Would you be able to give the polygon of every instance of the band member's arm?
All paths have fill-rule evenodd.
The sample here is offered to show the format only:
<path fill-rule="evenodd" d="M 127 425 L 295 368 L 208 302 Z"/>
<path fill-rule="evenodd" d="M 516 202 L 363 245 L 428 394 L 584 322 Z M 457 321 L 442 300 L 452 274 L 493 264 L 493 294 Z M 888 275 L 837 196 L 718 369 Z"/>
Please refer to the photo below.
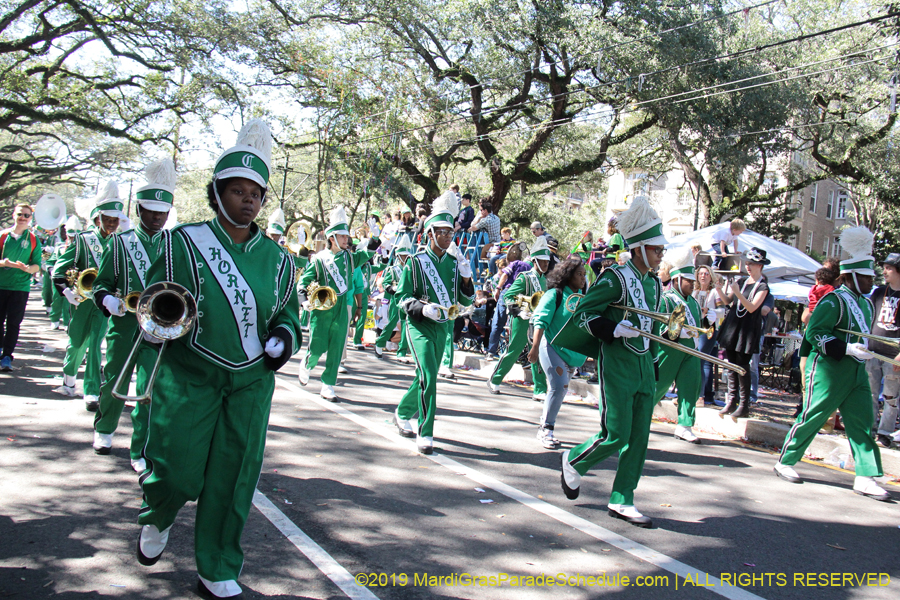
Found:
<path fill-rule="evenodd" d="M 526 281 L 526 277 L 523 275 L 517 277 L 510 286 L 503 294 L 503 297 L 507 306 L 507 310 L 512 316 L 517 317 L 520 311 L 519 307 L 516 303 L 516 297 L 519 295 L 524 295 L 527 288 Z"/>
<path fill-rule="evenodd" d="M 811 316 L 809 324 L 804 334 L 807 341 L 821 354 L 839 360 L 845 356 L 847 347 L 845 340 L 847 335 L 833 330 L 838 327 L 841 315 L 841 309 L 838 298 L 831 292 L 820 300 Z"/>
<path fill-rule="evenodd" d="M 112 235 L 102 254 L 98 269 L 98 274 L 93 285 L 92 291 L 93 301 L 106 317 L 112 316 L 103 303 L 104 298 L 115 293 L 118 289 L 119 271 L 125 266 L 115 259 L 122 258 L 120 251 L 121 243 L 118 235 Z"/>
<path fill-rule="evenodd" d="M 299 315 L 299 301 L 297 295 L 294 291 L 294 285 L 295 275 L 292 269 L 287 269 L 286 274 L 279 283 L 278 296 L 281 300 L 276 315 L 269 325 L 269 332 L 267 337 L 263 342 L 263 346 L 270 338 L 279 338 L 284 344 L 284 350 L 280 356 L 274 358 L 264 353 L 263 362 L 269 369 L 276 371 L 281 368 L 300 347 L 302 343 L 302 336 Z"/>
<path fill-rule="evenodd" d="M 299 284 L 297 293 L 300 303 L 307 301 L 307 288 L 312 282 L 317 281 L 317 276 L 316 259 L 310 259 L 308 266 L 304 271 Z"/>
<path fill-rule="evenodd" d="M 598 280 L 581 300 L 574 314 L 579 315 L 583 314 L 587 316 L 589 329 L 592 335 L 607 343 L 613 343 L 615 338 L 614 334 L 618 321 L 609 318 L 603 314 L 611 304 L 623 304 L 626 300 L 618 276 L 610 271 L 605 271 Z"/>
<path fill-rule="evenodd" d="M 413 273 L 413 265 L 415 264 L 413 260 L 409 260 L 406 264 L 401 275 L 399 284 L 395 293 L 395 297 L 404 314 L 406 314 L 413 322 L 422 322 L 425 317 L 422 313 L 423 307 L 426 305 L 416 297 L 415 283 Z"/>
<path fill-rule="evenodd" d="M 78 256 L 79 252 L 80 236 L 76 236 L 75 240 L 68 244 L 64 251 L 56 262 L 52 275 L 52 281 L 58 292 L 62 295 L 65 289 L 69 287 L 66 277 L 66 272 L 70 269 L 76 266 Z"/>

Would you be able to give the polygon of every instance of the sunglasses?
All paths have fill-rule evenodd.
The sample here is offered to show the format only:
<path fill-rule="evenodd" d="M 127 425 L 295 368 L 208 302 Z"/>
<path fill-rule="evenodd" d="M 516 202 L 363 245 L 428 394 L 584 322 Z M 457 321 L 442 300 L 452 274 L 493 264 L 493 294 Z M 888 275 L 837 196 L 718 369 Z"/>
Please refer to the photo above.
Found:
<path fill-rule="evenodd" d="M 32 214 L 30 213 L 26 214 L 22 213 L 15 213 L 15 216 L 18 218 L 31 218 L 32 216 Z"/>

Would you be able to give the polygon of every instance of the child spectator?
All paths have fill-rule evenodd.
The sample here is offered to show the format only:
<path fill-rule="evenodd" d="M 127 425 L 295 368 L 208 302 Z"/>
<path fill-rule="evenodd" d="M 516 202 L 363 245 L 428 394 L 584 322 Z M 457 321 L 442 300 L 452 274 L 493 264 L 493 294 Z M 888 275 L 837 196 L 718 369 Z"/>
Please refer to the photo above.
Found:
<path fill-rule="evenodd" d="M 713 245 L 711 249 L 711 253 L 714 257 L 713 268 L 718 269 L 721 262 L 725 256 L 730 253 L 738 254 L 738 250 L 737 237 L 746 230 L 746 224 L 740 219 L 733 219 L 728 229 L 723 229 L 717 232 L 713 236 Z"/>

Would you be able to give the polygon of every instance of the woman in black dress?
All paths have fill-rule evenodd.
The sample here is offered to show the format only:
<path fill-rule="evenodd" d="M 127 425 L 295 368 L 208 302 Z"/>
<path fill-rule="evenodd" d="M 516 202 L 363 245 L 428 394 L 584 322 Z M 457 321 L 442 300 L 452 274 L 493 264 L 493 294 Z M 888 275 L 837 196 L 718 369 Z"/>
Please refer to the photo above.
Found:
<path fill-rule="evenodd" d="M 762 273 L 763 267 L 771 262 L 766 256 L 765 250 L 753 248 L 744 253 L 749 276 L 740 281 L 731 281 L 729 293 L 725 292 L 721 281 L 716 283 L 716 290 L 722 302 L 729 307 L 723 324 L 719 332 L 719 344 L 725 351 L 727 360 L 746 369 L 746 375 L 741 375 L 731 370 L 727 370 L 727 383 L 726 404 L 719 414 L 723 416 L 729 414 L 736 418 L 748 417 L 750 413 L 749 403 L 751 386 L 750 373 L 750 365 L 753 354 L 758 352 L 762 326 L 761 308 L 769 292 L 767 279 Z M 740 400 L 738 406 L 738 391 L 740 387 Z"/>

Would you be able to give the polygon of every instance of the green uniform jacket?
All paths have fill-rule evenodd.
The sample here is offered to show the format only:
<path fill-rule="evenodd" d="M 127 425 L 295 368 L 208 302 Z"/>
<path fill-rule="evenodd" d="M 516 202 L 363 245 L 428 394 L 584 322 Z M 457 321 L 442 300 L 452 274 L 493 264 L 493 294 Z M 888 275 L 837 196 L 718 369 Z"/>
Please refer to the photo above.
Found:
<path fill-rule="evenodd" d="M 69 286 L 66 277 L 66 272 L 73 268 L 79 271 L 89 268 L 99 268 L 99 262 L 111 236 L 103 238 L 96 227 L 91 227 L 86 231 L 76 234 L 74 241 L 70 243 L 54 265 L 53 282 L 60 294 Z"/>
<path fill-rule="evenodd" d="M 424 269 L 424 265 L 434 265 L 437 275 L 444 284 L 449 295 L 449 302 L 469 306 L 474 301 L 474 289 L 471 282 L 466 286 L 460 276 L 456 258 L 448 253 L 439 258 L 428 247 L 408 259 L 401 276 L 400 283 L 396 291 L 396 300 L 410 320 L 423 332 L 428 332 L 438 327 L 444 327 L 445 321 L 434 321 L 422 315 L 423 303 L 434 303 L 444 306 L 446 301 L 441 301 Z"/>
<path fill-rule="evenodd" d="M 686 317 L 685 324 L 690 324 L 696 327 L 701 327 L 700 309 L 699 305 L 694 297 L 689 295 L 687 299 L 683 298 L 677 290 L 672 289 L 664 293 L 662 297 L 661 312 L 670 313 L 676 309 L 681 304 L 686 304 Z M 684 338 L 683 337 L 678 340 L 683 346 L 693 349 L 697 349 L 696 337 Z M 663 327 L 661 334 L 665 335 L 667 328 Z M 664 351 L 665 346 L 660 345 L 659 351 Z M 687 317 L 688 312 L 693 320 Z M 674 352 L 679 352 L 673 349 Z"/>
<path fill-rule="evenodd" d="M 13 262 L 20 261 L 27 265 L 40 265 L 42 256 L 42 244 L 36 235 L 34 240 L 35 246 L 32 250 L 32 233 L 26 229 L 18 239 L 13 237 L 12 228 L 1 231 L 0 235 L 5 237 L 0 258 L 6 258 Z M 0 289 L 16 291 L 29 291 L 30 289 L 32 275 L 17 268 L 11 267 L 0 268 Z"/>
<path fill-rule="evenodd" d="M 147 285 L 163 281 L 172 281 L 185 286 L 194 296 L 198 309 L 198 320 L 190 332 L 174 343 L 183 344 L 207 360 L 227 370 L 243 371 L 262 361 L 273 370 L 280 368 L 299 347 L 300 332 L 298 299 L 294 292 L 295 270 L 294 264 L 275 242 L 263 235 L 257 225 L 251 223 L 249 240 L 236 245 L 215 218 L 207 222 L 183 225 L 162 233 L 161 253 L 148 272 Z M 273 359 L 262 351 L 269 336 L 279 337 L 285 344 L 285 350 L 280 357 Z"/>
<path fill-rule="evenodd" d="M 546 291 L 546 277 L 533 268 L 531 270 L 518 274 L 510 286 L 503 294 L 506 305 L 511 309 L 516 308 L 516 297 L 519 295 L 531 296 L 538 291 Z M 517 309 L 514 316 L 518 315 Z"/>
<path fill-rule="evenodd" d="M 100 262 L 97 279 L 95 280 L 93 298 L 98 307 L 105 315 L 110 316 L 103 304 L 104 297 L 111 294 L 123 299 L 131 292 L 141 292 L 145 289 L 147 273 L 152 263 L 160 254 L 160 242 L 164 236 L 159 232 L 152 237 L 141 228 L 137 227 L 122 233 L 112 235 Z"/>
<path fill-rule="evenodd" d="M 820 300 L 812 314 L 804 338 L 811 346 L 811 354 L 820 354 L 827 364 L 834 365 L 845 358 L 847 344 L 866 341 L 858 336 L 836 331 L 837 328 L 860 332 L 864 330 L 870 332 L 874 313 L 874 306 L 868 298 L 857 295 L 844 285 L 837 290 L 829 293 Z M 847 303 L 855 301 L 861 315 L 865 320 L 865 328 L 861 327 Z M 852 356 L 847 358 L 862 365 L 866 362 Z"/>
<path fill-rule="evenodd" d="M 328 248 L 311 257 L 309 265 L 304 271 L 300 282 L 301 290 L 304 295 L 309 284 L 315 281 L 321 286 L 331 287 L 340 299 L 349 293 L 351 296 L 354 292 L 353 273 L 357 266 L 365 263 L 375 253 L 365 250 L 359 250 L 352 253 L 346 250 L 334 254 Z M 329 257 L 333 257 L 333 262 L 336 268 L 336 274 L 329 271 L 327 266 Z M 336 275 L 343 284 L 339 285 Z"/>

